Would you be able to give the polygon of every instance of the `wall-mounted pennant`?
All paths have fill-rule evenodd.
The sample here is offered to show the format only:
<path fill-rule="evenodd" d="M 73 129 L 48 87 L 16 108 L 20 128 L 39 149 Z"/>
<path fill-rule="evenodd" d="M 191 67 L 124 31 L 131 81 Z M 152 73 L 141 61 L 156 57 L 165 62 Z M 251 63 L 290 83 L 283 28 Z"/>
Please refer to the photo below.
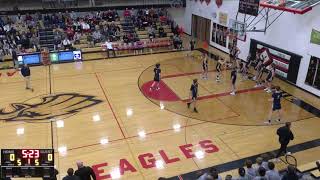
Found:
<path fill-rule="evenodd" d="M 219 9 L 221 5 L 222 5 L 223 1 L 224 0 L 216 0 L 216 4 Z"/>
<path fill-rule="evenodd" d="M 205 0 L 207 5 L 209 5 L 211 1 L 212 0 Z"/>

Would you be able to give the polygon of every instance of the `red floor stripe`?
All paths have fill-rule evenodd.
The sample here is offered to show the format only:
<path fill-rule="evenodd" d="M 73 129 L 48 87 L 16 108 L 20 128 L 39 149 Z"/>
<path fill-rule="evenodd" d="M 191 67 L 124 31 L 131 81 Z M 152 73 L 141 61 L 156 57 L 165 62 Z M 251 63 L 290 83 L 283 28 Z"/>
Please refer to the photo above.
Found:
<path fill-rule="evenodd" d="M 187 76 L 191 75 L 200 74 L 202 73 L 202 71 L 198 71 L 196 72 L 184 73 L 174 74 L 170 75 L 162 76 L 162 79 L 164 79 L 176 77 Z M 216 70 L 209 70 L 211 71 L 207 71 L 210 72 L 216 72 Z"/>
<path fill-rule="evenodd" d="M 102 89 L 104 95 L 110 108 L 115 119 L 121 132 L 123 137 L 126 138 L 124 133 L 122 129 L 118 120 L 117 116 L 116 116 L 114 111 L 109 100 L 103 87 L 97 74 L 96 72 L 95 74 L 97 79 L 101 89 Z"/>
<path fill-rule="evenodd" d="M 204 96 L 198 97 L 197 100 L 203 100 L 213 98 L 219 97 L 226 96 L 230 95 L 230 92 L 223 92 L 225 93 L 215 94 Z M 244 89 L 242 90 L 236 91 L 236 94 L 240 94 L 250 92 L 259 91 L 265 88 L 263 87 L 259 87 L 257 88 Z M 186 102 L 190 101 L 190 99 L 189 99 L 185 99 L 181 101 Z"/>

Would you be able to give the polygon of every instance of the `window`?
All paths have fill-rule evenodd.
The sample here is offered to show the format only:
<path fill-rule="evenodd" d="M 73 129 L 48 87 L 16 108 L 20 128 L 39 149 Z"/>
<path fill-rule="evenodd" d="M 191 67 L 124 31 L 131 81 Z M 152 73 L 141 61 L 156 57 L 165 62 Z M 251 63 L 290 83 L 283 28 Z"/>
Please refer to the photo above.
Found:
<path fill-rule="evenodd" d="M 310 60 L 310 62 L 307 75 L 305 82 L 305 83 L 318 89 L 320 89 L 320 58 L 314 57 L 312 56 Z"/>

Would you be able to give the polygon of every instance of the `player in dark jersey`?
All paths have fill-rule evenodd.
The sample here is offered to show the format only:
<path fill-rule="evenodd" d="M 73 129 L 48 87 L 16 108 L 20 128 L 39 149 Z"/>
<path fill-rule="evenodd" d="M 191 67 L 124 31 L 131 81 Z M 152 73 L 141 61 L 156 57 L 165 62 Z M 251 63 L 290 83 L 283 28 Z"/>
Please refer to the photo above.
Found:
<path fill-rule="evenodd" d="M 270 124 L 271 124 L 271 123 L 273 112 L 277 112 L 278 118 L 278 122 L 282 121 L 281 120 L 281 102 L 282 94 L 281 90 L 279 86 L 277 86 L 276 85 L 275 90 L 272 95 L 272 98 L 268 100 L 271 101 L 272 101 L 272 108 L 269 114 L 269 118 L 267 123 Z"/>
<path fill-rule="evenodd" d="M 252 62 L 251 57 L 251 55 L 250 52 L 247 58 L 247 61 L 244 63 L 242 63 L 241 74 L 242 72 L 242 78 L 243 80 L 247 80 L 248 78 L 248 72 Z"/>
<path fill-rule="evenodd" d="M 233 95 L 235 95 L 236 91 L 236 87 L 237 73 L 237 69 L 234 67 L 231 72 L 231 81 L 232 85 L 231 88 L 232 90 L 230 94 Z"/>
<path fill-rule="evenodd" d="M 190 108 L 190 106 L 193 102 L 194 106 L 194 112 L 198 113 L 196 106 L 196 103 L 198 95 L 198 80 L 196 79 L 194 79 L 190 89 L 190 97 L 191 97 L 189 102 L 187 103 L 187 107 Z"/>
<path fill-rule="evenodd" d="M 265 86 L 266 88 L 264 90 L 269 93 L 273 92 L 271 90 L 272 83 L 271 85 L 271 83 L 275 75 L 275 71 L 276 69 L 274 65 L 275 64 L 271 64 L 271 67 L 268 71 L 267 78 L 266 76 L 265 82 Z"/>
<path fill-rule="evenodd" d="M 195 42 L 196 44 L 195 40 L 191 39 L 189 43 L 190 47 L 190 50 L 188 54 L 187 52 L 187 56 L 191 56 L 192 58 L 192 54 L 195 47 Z"/>
<path fill-rule="evenodd" d="M 159 86 L 160 81 L 161 77 L 161 72 L 160 65 L 158 62 L 155 66 L 154 71 L 154 80 L 150 88 L 150 91 L 155 89 L 158 90 L 160 89 Z"/>
<path fill-rule="evenodd" d="M 202 78 L 204 79 L 208 79 L 208 57 L 206 53 L 203 53 L 202 58 L 202 70 L 203 70 L 202 74 Z"/>
<path fill-rule="evenodd" d="M 221 74 L 222 69 L 222 65 L 225 63 L 223 58 L 220 58 L 217 63 L 216 68 L 217 73 L 216 77 L 216 81 L 219 82 L 220 82 L 220 80 L 222 73 Z"/>
<path fill-rule="evenodd" d="M 262 80 L 263 72 L 266 71 L 265 67 L 262 60 L 261 59 L 258 63 L 258 65 L 256 67 L 256 77 L 255 75 L 254 79 L 256 82 L 255 88 L 256 87 L 261 87 L 262 85 Z"/>
<path fill-rule="evenodd" d="M 190 40 L 189 44 L 190 42 L 190 50 L 193 51 L 195 47 L 195 43 L 196 43 L 193 39 L 191 40 Z"/>

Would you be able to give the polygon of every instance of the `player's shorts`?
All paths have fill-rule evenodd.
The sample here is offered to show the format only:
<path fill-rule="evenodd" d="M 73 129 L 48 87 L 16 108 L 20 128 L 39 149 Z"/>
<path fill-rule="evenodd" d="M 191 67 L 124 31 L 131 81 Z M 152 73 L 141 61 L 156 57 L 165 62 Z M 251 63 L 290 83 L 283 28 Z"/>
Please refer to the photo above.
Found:
<path fill-rule="evenodd" d="M 268 77 L 266 79 L 267 82 L 272 82 L 273 79 L 271 75 L 268 75 Z"/>
<path fill-rule="evenodd" d="M 159 77 L 155 77 L 154 80 L 154 81 L 159 82 L 160 82 L 160 78 Z"/>
<path fill-rule="evenodd" d="M 193 94 L 191 99 L 193 100 L 197 100 L 197 95 Z"/>
<path fill-rule="evenodd" d="M 233 78 L 232 80 L 232 84 L 235 84 L 236 82 L 236 78 Z"/>
<path fill-rule="evenodd" d="M 282 109 L 281 108 L 281 104 L 273 104 L 272 109 L 274 111 Z"/>

